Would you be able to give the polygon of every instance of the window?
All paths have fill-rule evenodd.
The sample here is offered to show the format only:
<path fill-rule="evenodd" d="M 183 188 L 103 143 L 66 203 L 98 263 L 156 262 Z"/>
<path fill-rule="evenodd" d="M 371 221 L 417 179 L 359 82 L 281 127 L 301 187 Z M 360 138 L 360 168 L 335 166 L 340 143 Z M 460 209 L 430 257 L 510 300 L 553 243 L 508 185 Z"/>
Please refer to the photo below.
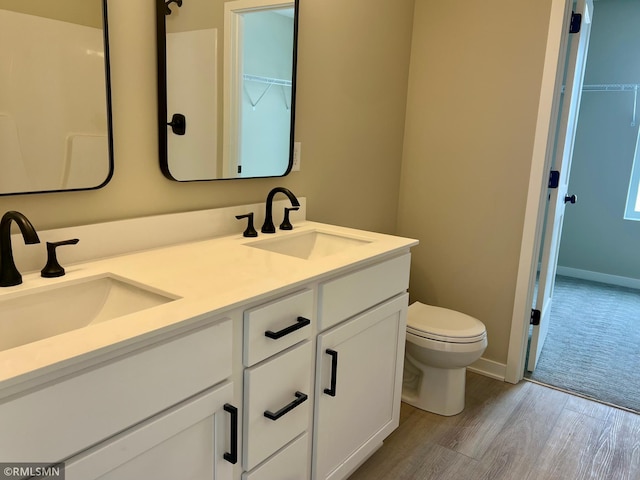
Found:
<path fill-rule="evenodd" d="M 628 220 L 636 220 L 640 221 L 640 128 L 639 128 L 637 137 L 632 170 L 625 210 L 624 218 Z"/>

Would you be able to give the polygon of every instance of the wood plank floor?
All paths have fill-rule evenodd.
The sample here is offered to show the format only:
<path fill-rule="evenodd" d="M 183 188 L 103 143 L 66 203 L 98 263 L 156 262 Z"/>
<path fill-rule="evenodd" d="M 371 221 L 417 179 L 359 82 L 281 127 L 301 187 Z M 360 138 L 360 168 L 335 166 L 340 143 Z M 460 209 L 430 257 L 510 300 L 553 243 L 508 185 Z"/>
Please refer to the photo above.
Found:
<path fill-rule="evenodd" d="M 402 404 L 400 426 L 385 442 L 383 446 L 352 475 L 349 480 L 580 480 L 586 479 L 611 480 L 640 480 L 640 416 L 526 381 L 513 385 L 468 372 L 465 410 L 457 416 L 443 417 Z"/>

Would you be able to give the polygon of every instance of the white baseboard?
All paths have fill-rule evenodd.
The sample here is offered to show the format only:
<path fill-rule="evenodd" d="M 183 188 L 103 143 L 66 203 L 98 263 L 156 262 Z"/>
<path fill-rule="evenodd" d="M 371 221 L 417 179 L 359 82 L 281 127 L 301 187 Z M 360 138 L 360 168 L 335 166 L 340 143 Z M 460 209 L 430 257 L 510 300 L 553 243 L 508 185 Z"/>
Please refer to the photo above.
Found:
<path fill-rule="evenodd" d="M 469 371 L 483 375 L 492 378 L 503 381 L 505 381 L 506 368 L 506 364 L 504 364 L 497 362 L 481 357 L 481 358 L 468 367 L 467 368 Z"/>
<path fill-rule="evenodd" d="M 640 279 L 607 274 L 603 273 L 566 267 L 558 266 L 556 272 L 559 275 L 575 278 L 598 282 L 630 288 L 640 289 Z"/>

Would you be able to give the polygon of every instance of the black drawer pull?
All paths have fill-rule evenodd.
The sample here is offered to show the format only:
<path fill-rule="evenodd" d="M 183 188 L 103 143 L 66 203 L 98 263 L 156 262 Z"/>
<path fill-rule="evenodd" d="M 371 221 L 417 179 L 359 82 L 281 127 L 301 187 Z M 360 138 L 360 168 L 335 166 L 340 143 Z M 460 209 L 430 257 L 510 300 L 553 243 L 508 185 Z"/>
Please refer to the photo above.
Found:
<path fill-rule="evenodd" d="M 296 399 L 281 409 L 274 413 L 268 410 L 264 412 L 264 416 L 270 419 L 275 421 L 307 400 L 308 396 L 306 394 L 296 391 L 295 393 Z"/>
<path fill-rule="evenodd" d="M 338 357 L 338 352 L 334 350 L 330 349 L 326 349 L 324 352 L 332 357 L 331 370 L 331 377 L 330 388 L 325 388 L 324 393 L 334 397 L 336 396 L 337 369 Z"/>
<path fill-rule="evenodd" d="M 276 332 L 274 332 L 269 330 L 265 332 L 265 336 L 272 339 L 278 339 L 310 324 L 312 320 L 302 317 L 297 317 L 296 323 Z"/>
<path fill-rule="evenodd" d="M 231 416 L 230 436 L 231 452 L 225 452 L 222 457 L 227 461 L 233 464 L 236 464 L 238 459 L 238 438 L 237 434 L 238 426 L 238 412 L 237 408 L 227 403 L 224 406 L 224 411 L 229 412 Z"/>

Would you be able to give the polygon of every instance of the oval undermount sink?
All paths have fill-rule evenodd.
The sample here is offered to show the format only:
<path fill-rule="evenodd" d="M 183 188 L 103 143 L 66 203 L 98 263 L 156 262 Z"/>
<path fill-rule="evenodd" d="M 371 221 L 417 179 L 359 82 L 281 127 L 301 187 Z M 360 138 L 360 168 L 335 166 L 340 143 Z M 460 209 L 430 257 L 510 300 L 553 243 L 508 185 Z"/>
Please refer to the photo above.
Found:
<path fill-rule="evenodd" d="M 283 237 L 269 238 L 244 244 L 248 246 L 282 254 L 310 260 L 316 259 L 343 252 L 352 248 L 370 243 L 372 240 L 360 237 L 341 235 L 333 233 L 314 230 L 310 231 L 289 234 Z"/>
<path fill-rule="evenodd" d="M 89 278 L 29 291 L 23 291 L 0 300 L 0 351 L 16 347 L 143 310 L 170 302 L 179 298 L 131 283 L 115 276 L 107 274 L 103 276 Z"/>

